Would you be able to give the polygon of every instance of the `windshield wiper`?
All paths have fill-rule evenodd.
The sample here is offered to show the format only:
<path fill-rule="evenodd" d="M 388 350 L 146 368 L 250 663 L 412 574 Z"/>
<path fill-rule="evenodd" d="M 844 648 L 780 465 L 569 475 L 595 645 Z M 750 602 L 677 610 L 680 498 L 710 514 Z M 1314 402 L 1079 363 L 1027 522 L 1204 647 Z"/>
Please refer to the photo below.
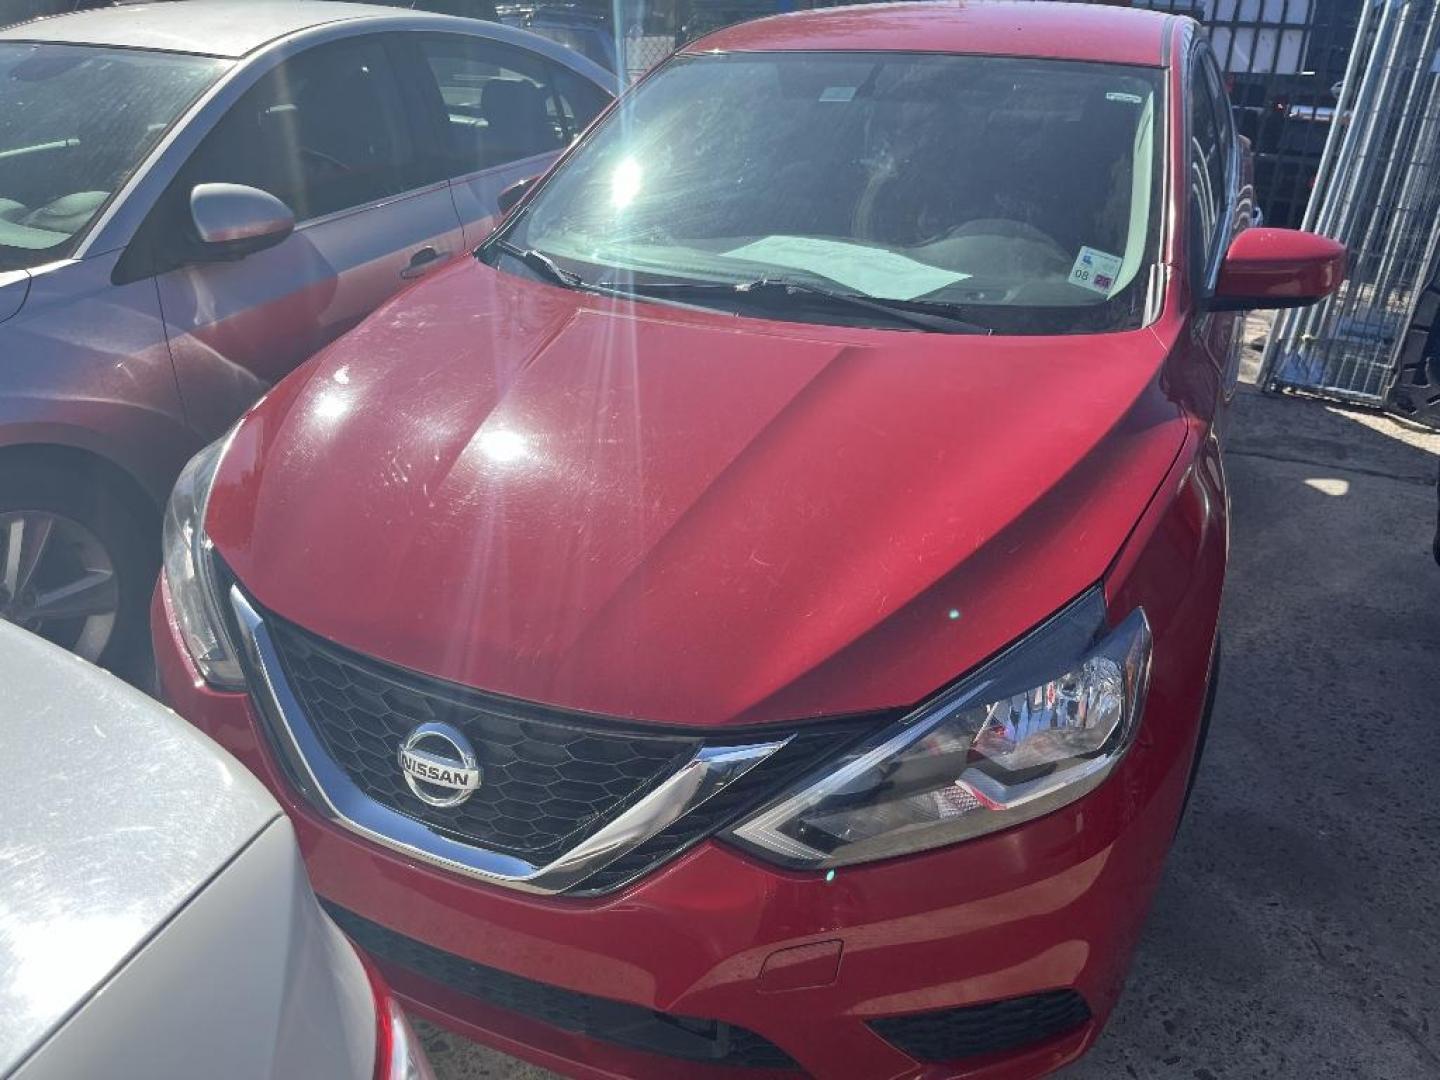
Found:
<path fill-rule="evenodd" d="M 522 248 L 504 239 L 495 241 L 493 247 L 515 258 L 544 278 L 563 287 L 574 289 L 588 289 L 592 288 L 581 276 L 561 267 L 549 256 L 535 248 Z"/>
<path fill-rule="evenodd" d="M 515 258 L 544 278 L 563 287 L 610 295 L 643 295 L 667 297 L 720 293 L 763 300 L 810 299 L 882 316 L 888 319 L 934 332 L 991 335 L 994 328 L 964 320 L 956 314 L 957 306 L 940 302 L 879 298 L 832 290 L 821 286 L 789 279 L 762 278 L 738 283 L 694 281 L 631 282 L 591 282 L 557 264 L 551 257 L 534 248 L 523 248 L 504 239 L 493 242 L 495 248 Z"/>
<path fill-rule="evenodd" d="M 590 286 L 599 291 L 674 297 L 720 293 L 765 300 L 821 300 L 832 305 L 881 315 L 891 320 L 937 332 L 991 335 L 994 328 L 964 320 L 956 314 L 958 306 L 939 302 L 880 298 L 833 290 L 818 285 L 786 279 L 762 278 L 741 283 L 689 281 L 645 282 L 602 282 Z"/>

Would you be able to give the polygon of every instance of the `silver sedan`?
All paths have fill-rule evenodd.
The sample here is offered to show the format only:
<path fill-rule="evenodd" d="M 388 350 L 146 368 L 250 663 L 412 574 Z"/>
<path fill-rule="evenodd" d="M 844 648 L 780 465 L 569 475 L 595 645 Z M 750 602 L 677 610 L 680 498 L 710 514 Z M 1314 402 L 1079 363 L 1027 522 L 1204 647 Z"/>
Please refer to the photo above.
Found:
<path fill-rule="evenodd" d="M 543 170 L 613 98 L 615 76 L 561 45 L 500 24 L 368 5 L 298 0 L 188 0 L 41 19 L 0 30 L 0 615 L 90 659 L 123 671 L 144 635 L 145 610 L 158 565 L 158 510 L 184 460 L 232 423 L 267 387 L 406 285 L 470 251 L 488 231 L 500 191 Z"/>
<path fill-rule="evenodd" d="M 149 1080 L 252 1080 L 262 1077 L 320 1080 L 423 1080 L 432 1076 L 422 1050 L 390 991 L 323 912 L 311 890 L 289 821 L 259 782 L 197 730 L 120 681 L 24 631 L 0 624 L 0 759 L 11 764 L 0 795 L 0 1075 L 7 1080 L 72 1080 L 79 1077 L 145 1078 Z"/>

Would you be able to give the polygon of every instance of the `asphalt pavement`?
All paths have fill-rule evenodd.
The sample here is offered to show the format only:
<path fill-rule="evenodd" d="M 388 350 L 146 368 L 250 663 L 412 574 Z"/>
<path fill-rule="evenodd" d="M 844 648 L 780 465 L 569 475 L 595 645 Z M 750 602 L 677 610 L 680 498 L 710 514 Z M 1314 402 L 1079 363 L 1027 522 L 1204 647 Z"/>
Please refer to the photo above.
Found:
<path fill-rule="evenodd" d="M 1121 1003 L 1092 1054 L 1065 1074 L 1066 1080 L 1219 1080 L 1261 1078 L 1401 1080 L 1440 1076 L 1440 624 L 1440 568 L 1431 561 L 1440 439 L 1385 418 L 1299 399 L 1265 397 L 1247 388 L 1238 398 L 1226 461 L 1232 496 L 1232 547 L 1223 618 L 1224 665 L 1210 741 L 1188 816 L 1172 852 Z M 428 1027 L 424 1033 L 441 1080 L 538 1080 L 552 1075 Z"/>
<path fill-rule="evenodd" d="M 1366 1078 L 1403 1080 L 1440 1075 L 1440 789 L 1431 768 L 1440 728 L 1440 570 L 1431 559 L 1440 435 L 1422 434 L 1375 415 L 1249 393 L 1241 397 L 1226 461 L 1232 496 L 1232 546 L 1223 617 L 1224 667 L 1210 741 L 1189 814 L 1171 856 L 1120 1005 L 1094 1052 L 1066 1075 L 1069 1080 L 1124 1078 Z"/>

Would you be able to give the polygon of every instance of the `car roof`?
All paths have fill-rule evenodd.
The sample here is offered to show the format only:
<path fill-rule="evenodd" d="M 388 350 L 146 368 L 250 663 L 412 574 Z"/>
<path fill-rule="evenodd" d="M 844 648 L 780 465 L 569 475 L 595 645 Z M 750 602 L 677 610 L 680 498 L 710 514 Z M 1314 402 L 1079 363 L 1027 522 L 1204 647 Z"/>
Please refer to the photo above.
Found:
<path fill-rule="evenodd" d="M 104 8 L 40 18 L 0 30 L 0 39 L 114 46 L 240 58 L 273 41 L 317 26 L 377 17 L 448 18 L 438 15 L 381 5 L 320 0 L 173 0 L 162 2 Z"/>
<path fill-rule="evenodd" d="M 730 51 L 879 51 L 953 53 L 1068 59 L 1162 67 L 1168 62 L 1168 45 L 1176 16 L 1160 12 L 1100 5 L 1038 0 L 927 0 L 919 2 L 825 8 L 770 17 L 722 29 L 688 44 L 683 52 Z"/>
<path fill-rule="evenodd" d="M 281 811 L 264 787 L 204 735 L 149 698 L 92 665 L 12 625 L 0 622 L 0 760 L 7 764 L 0 791 L 0 1076 L 7 1076 Z"/>

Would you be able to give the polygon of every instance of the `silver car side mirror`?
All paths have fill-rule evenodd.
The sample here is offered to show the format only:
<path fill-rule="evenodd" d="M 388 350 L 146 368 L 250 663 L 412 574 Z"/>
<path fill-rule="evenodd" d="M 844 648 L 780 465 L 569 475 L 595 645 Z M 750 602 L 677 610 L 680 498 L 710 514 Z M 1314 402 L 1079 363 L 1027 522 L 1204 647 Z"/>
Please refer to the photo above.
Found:
<path fill-rule="evenodd" d="M 238 259 L 278 244 L 290 235 L 295 225 L 294 213 L 281 200 L 265 191 L 244 185 L 224 183 L 204 183 L 194 187 L 190 196 L 190 211 L 196 235 L 206 256 L 217 259 Z"/>

